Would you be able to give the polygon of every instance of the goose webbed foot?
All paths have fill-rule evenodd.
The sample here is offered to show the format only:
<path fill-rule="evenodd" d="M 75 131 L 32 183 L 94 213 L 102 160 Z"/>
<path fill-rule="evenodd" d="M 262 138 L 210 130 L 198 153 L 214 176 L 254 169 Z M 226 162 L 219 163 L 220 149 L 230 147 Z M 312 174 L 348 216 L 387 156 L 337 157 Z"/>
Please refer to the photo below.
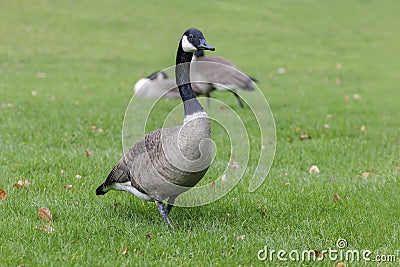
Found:
<path fill-rule="evenodd" d="M 166 223 L 173 229 L 174 229 L 174 227 L 170 220 L 168 216 L 169 211 L 171 208 L 167 209 L 169 208 L 165 207 L 161 201 L 156 200 L 155 203 L 156 203 L 160 214 Z"/>

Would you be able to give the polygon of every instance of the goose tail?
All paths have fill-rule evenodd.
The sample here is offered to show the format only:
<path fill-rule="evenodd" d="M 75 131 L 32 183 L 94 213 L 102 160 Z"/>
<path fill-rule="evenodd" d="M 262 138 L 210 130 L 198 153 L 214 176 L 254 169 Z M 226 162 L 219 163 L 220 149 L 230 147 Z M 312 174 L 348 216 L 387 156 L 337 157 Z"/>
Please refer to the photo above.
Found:
<path fill-rule="evenodd" d="M 103 195 L 108 192 L 105 190 L 106 187 L 104 183 L 100 185 L 96 190 L 96 195 Z"/>

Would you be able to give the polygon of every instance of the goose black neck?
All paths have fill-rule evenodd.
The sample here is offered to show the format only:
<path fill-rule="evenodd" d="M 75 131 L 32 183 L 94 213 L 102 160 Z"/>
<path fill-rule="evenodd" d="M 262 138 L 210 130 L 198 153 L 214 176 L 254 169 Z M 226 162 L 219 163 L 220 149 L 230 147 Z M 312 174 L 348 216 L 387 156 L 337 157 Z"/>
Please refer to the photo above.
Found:
<path fill-rule="evenodd" d="M 175 69 L 176 75 L 176 82 L 178 86 L 181 97 L 184 104 L 184 116 L 189 115 L 198 112 L 203 111 L 203 108 L 198 101 L 192 89 L 190 79 L 190 63 L 194 54 L 183 51 L 181 43 L 180 42 L 178 49 L 176 59 L 176 65 Z"/>

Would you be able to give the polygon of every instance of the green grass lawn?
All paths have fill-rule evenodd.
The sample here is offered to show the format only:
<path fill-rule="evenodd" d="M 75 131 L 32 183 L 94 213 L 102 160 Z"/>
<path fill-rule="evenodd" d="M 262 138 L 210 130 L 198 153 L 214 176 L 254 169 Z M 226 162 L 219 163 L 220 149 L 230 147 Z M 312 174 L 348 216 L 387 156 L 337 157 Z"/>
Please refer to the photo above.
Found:
<path fill-rule="evenodd" d="M 335 247 L 339 237 L 347 240 L 349 250 L 371 250 L 374 255 L 395 255 L 400 263 L 400 119 L 399 91 L 400 67 L 398 17 L 400 6 L 397 0 L 379 1 L 315 1 L 253 1 L 170 1 L 166 2 L 146 1 L 93 2 L 89 1 L 7 1 L 0 3 L 0 186 L 7 194 L 7 199 L 0 202 L 0 266 L 163 266 L 214 266 L 315 265 L 311 262 L 281 262 L 276 258 L 262 262 L 257 259 L 258 252 L 266 246 L 271 250 L 326 250 Z M 95 190 L 123 154 L 121 135 L 125 111 L 133 94 L 133 83 L 140 77 L 173 64 L 178 40 L 189 26 L 202 29 L 208 42 L 217 48 L 216 54 L 229 58 L 245 71 L 259 80 L 258 85 L 270 104 L 276 124 L 276 153 L 270 173 L 260 188 L 252 194 L 248 192 L 249 182 L 257 163 L 259 133 L 250 110 L 241 110 L 232 94 L 220 92 L 213 96 L 229 104 L 241 116 L 250 138 L 250 158 L 245 175 L 234 189 L 224 197 L 208 205 L 190 208 L 175 207 L 169 216 L 177 227 L 173 231 L 164 223 L 154 204 L 145 202 L 126 193 L 111 192 L 103 197 L 95 196 Z M 210 182 L 223 172 L 229 158 L 229 140 L 221 126 L 213 124 L 214 139 L 218 147 L 218 158 L 205 179 Z M 160 119 L 180 101 L 159 102 L 147 130 L 162 126 Z M 38 218 L 39 207 L 48 207 L 54 217 L 50 224 Z M 337 262 L 326 259 L 316 265 L 336 267 Z M 20 180 L 29 180 L 31 184 L 19 189 L 13 185 Z M 319 166 L 320 174 L 308 174 L 312 164 Z M 55 231 L 48 233 L 40 227 L 50 225 Z M 349 265 L 377 264 L 348 261 Z M 299 140 L 300 135 L 309 135 L 311 139 Z M 72 185 L 72 190 L 65 189 L 63 185 Z"/>

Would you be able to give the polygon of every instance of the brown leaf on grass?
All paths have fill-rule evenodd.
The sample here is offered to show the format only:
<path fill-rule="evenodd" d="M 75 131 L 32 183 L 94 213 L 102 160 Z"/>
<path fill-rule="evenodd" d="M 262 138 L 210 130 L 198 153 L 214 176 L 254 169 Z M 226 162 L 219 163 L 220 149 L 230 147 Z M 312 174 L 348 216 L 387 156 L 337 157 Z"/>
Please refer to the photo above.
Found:
<path fill-rule="evenodd" d="M 123 256 L 129 252 L 129 248 L 127 246 L 123 252 L 122 251 L 122 256 Z"/>
<path fill-rule="evenodd" d="M 63 176 L 64 176 L 65 172 L 62 168 L 60 171 L 60 175 Z"/>
<path fill-rule="evenodd" d="M 289 186 L 291 183 L 292 182 L 288 181 L 284 183 L 285 186 Z"/>
<path fill-rule="evenodd" d="M 315 165 L 314 165 L 310 167 L 309 172 L 311 174 L 319 174 L 320 172 L 319 168 Z"/>
<path fill-rule="evenodd" d="M 5 201 L 7 197 L 7 193 L 2 189 L 0 189 L 0 200 L 4 201 L 4 199 Z"/>
<path fill-rule="evenodd" d="M 153 235 L 151 234 L 146 234 L 146 238 L 151 239 L 152 239 Z"/>
<path fill-rule="evenodd" d="M 37 77 L 40 78 L 46 78 L 47 76 L 47 74 L 43 72 L 41 72 L 37 74 Z"/>
<path fill-rule="evenodd" d="M 85 154 L 87 158 L 88 157 L 90 156 L 90 152 L 87 150 L 85 150 Z"/>
<path fill-rule="evenodd" d="M 304 140 L 311 139 L 311 136 L 307 134 L 301 134 L 299 138 L 300 140 Z"/>
<path fill-rule="evenodd" d="M 340 196 L 336 193 L 335 192 L 333 199 L 334 202 L 340 201 Z"/>
<path fill-rule="evenodd" d="M 362 132 L 366 132 L 366 128 L 363 124 L 360 128 L 361 133 Z"/>
<path fill-rule="evenodd" d="M 230 167 L 238 169 L 236 168 L 239 168 L 239 163 L 237 162 L 230 162 Z"/>
<path fill-rule="evenodd" d="M 264 216 L 266 215 L 266 207 L 263 207 L 261 211 L 261 215 Z"/>
<path fill-rule="evenodd" d="M 73 186 L 69 184 L 65 184 L 63 187 L 67 190 L 72 190 L 73 188 Z"/>
<path fill-rule="evenodd" d="M 13 106 L 13 104 L 11 103 L 2 103 L 1 106 L 3 108 L 12 108 Z"/>
<path fill-rule="evenodd" d="M 143 251 L 139 250 L 141 251 L 138 251 L 138 256 L 143 256 L 144 255 Z"/>
<path fill-rule="evenodd" d="M 211 189 L 214 189 L 215 187 L 215 181 L 213 181 L 210 186 Z"/>
<path fill-rule="evenodd" d="M 32 183 L 28 180 L 19 180 L 18 182 L 14 184 L 14 188 L 15 187 L 19 189 L 23 187 L 26 187 L 30 185 Z"/>
<path fill-rule="evenodd" d="M 337 267 L 346 267 L 346 264 L 343 262 L 338 262 L 337 265 Z"/>
<path fill-rule="evenodd" d="M 227 181 L 226 174 L 223 174 L 221 178 L 222 183 L 223 182 L 226 182 Z"/>
<path fill-rule="evenodd" d="M 233 217 L 233 215 L 229 213 L 227 213 L 227 219 L 232 219 Z"/>
<path fill-rule="evenodd" d="M 54 232 L 54 228 L 50 226 L 46 225 L 42 225 L 37 227 L 36 228 L 43 231 L 44 231 L 48 233 L 52 233 Z"/>
<path fill-rule="evenodd" d="M 43 208 L 38 208 L 38 214 L 39 218 L 49 223 L 52 221 L 52 215 L 49 209 L 45 207 L 41 207 Z"/>
<path fill-rule="evenodd" d="M 81 179 L 82 177 L 82 176 L 78 174 L 76 175 L 75 176 L 76 179 Z"/>
<path fill-rule="evenodd" d="M 243 241 L 245 239 L 245 235 L 238 235 L 240 236 L 236 236 L 236 240 L 239 241 Z"/>
<path fill-rule="evenodd" d="M 364 172 L 362 175 L 362 177 L 366 179 L 367 178 L 370 176 L 370 172 Z"/>

